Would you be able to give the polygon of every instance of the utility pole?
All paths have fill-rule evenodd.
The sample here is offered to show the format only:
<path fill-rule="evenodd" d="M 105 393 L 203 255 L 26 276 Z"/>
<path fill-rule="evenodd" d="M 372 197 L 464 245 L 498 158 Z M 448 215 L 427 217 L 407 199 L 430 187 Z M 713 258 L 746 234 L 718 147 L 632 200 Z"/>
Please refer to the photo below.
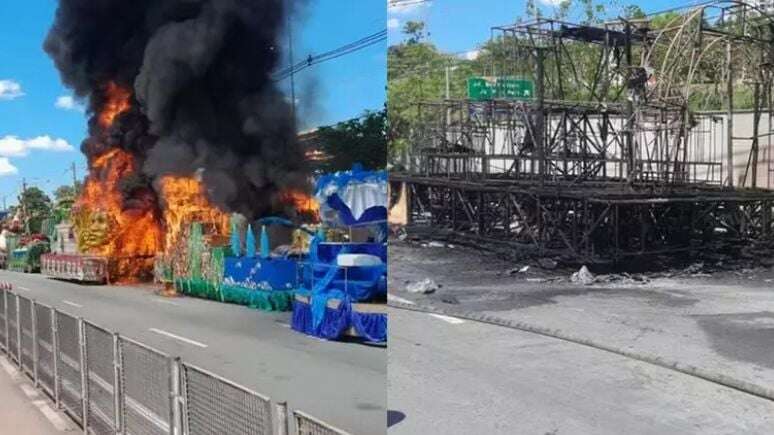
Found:
<path fill-rule="evenodd" d="M 450 98 L 450 67 L 447 62 L 445 69 L 445 99 L 447 100 L 446 107 L 446 117 L 447 141 L 448 139 L 448 130 L 450 123 L 451 114 L 451 110 L 448 105 L 448 101 Z"/>
<path fill-rule="evenodd" d="M 76 166 L 75 162 L 72 162 L 71 167 L 73 182 L 74 194 L 77 195 L 77 179 Z"/>
<path fill-rule="evenodd" d="M 445 97 L 448 101 L 450 98 L 450 67 L 447 63 L 447 65 L 445 69 Z"/>
<path fill-rule="evenodd" d="M 293 68 L 294 62 L 293 49 L 292 26 L 291 15 L 289 10 L 288 13 L 288 19 L 287 23 L 288 29 L 288 46 L 290 69 L 291 102 L 291 108 L 292 118 L 295 124 L 296 116 L 296 109 L 295 86 L 294 77 L 295 73 Z"/>
<path fill-rule="evenodd" d="M 22 214 L 24 221 L 24 231 L 26 235 L 29 235 L 30 233 L 29 219 L 26 201 L 26 191 L 27 187 L 26 182 L 26 178 L 22 178 L 22 192 L 20 204 L 22 208 Z"/>

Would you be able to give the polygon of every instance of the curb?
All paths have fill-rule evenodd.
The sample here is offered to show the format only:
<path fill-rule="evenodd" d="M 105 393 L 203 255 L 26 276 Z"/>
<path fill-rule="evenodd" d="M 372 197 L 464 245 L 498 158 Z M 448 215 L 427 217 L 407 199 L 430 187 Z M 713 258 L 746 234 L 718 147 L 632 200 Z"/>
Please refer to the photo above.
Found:
<path fill-rule="evenodd" d="M 560 330 L 541 327 L 482 313 L 436 307 L 431 305 L 415 305 L 392 301 L 388 301 L 388 306 L 399 309 L 411 311 L 445 315 L 482 323 L 509 328 L 540 335 L 608 352 L 684 374 L 767 400 L 774 401 L 774 389 L 734 378 L 694 366 L 650 354 L 639 353 L 614 346 L 608 345 L 584 338 L 572 335 Z"/>

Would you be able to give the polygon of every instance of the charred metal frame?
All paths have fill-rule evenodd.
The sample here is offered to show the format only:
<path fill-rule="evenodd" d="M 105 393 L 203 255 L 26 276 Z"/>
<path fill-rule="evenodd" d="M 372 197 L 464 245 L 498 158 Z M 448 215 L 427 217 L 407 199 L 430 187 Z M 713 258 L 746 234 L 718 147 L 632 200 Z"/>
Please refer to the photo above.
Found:
<path fill-rule="evenodd" d="M 589 26 L 542 19 L 528 23 L 492 28 L 511 50 L 509 61 L 492 68 L 503 75 L 530 76 L 536 85 L 533 100 L 449 100 L 419 103 L 420 127 L 414 132 L 406 172 L 392 172 L 391 181 L 407 185 L 410 218 L 416 223 L 531 250 L 541 254 L 562 255 L 582 261 L 615 261 L 627 256 L 697 250 L 721 244 L 774 238 L 772 223 L 774 191 L 734 187 L 733 165 L 723 161 L 723 154 L 733 149 L 733 126 L 718 116 L 693 113 L 688 104 L 704 55 L 725 43 L 729 51 L 741 48 L 760 57 L 759 72 L 754 78 L 754 129 L 747 167 L 755 184 L 760 138 L 774 134 L 758 132 L 761 115 L 771 116 L 774 21 L 763 14 L 754 19 L 756 8 L 738 1 L 716 1 L 689 11 L 657 33 L 649 29 L 647 20 L 618 22 Z M 729 55 L 725 66 L 727 120 L 733 118 L 734 69 L 739 61 Z M 596 64 L 582 72 L 573 64 L 572 51 L 580 46 L 597 53 Z M 709 25 L 735 19 L 737 34 Z"/>

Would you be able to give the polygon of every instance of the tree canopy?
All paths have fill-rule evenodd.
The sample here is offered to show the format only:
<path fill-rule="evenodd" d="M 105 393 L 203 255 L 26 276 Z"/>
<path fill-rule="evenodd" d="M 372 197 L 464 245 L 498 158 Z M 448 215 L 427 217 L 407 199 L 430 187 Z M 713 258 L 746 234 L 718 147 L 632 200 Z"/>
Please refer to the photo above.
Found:
<path fill-rule="evenodd" d="M 25 214 L 24 218 L 28 219 L 29 231 L 32 233 L 40 233 L 43 221 L 50 216 L 52 208 L 52 203 L 50 198 L 42 190 L 37 187 L 32 186 L 25 189 L 20 195 L 18 199 L 19 204 Z"/>
<path fill-rule="evenodd" d="M 323 150 L 330 158 L 322 165 L 325 172 L 348 170 L 356 163 L 360 163 L 366 169 L 375 170 L 386 169 L 387 144 L 385 140 L 387 113 L 383 110 L 376 112 L 366 112 L 362 117 L 343 122 L 329 127 L 321 127 L 318 132 Z"/>

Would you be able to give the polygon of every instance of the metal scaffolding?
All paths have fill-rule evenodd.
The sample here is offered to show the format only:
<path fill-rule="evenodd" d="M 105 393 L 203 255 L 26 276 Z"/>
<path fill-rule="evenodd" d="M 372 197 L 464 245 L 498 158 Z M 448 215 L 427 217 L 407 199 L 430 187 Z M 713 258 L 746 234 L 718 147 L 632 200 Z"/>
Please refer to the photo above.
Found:
<path fill-rule="evenodd" d="M 650 28 L 650 19 L 624 20 L 591 26 L 546 19 L 493 28 L 492 35 L 505 53 L 491 67 L 501 75 L 531 79 L 536 90 L 532 99 L 449 100 L 419 103 L 420 126 L 413 133 L 406 171 L 392 173 L 392 182 L 407 183 L 411 218 L 453 232 L 589 261 L 617 260 L 625 256 L 702 249 L 713 244 L 772 239 L 771 219 L 774 192 L 757 188 L 760 142 L 773 133 L 760 131 L 762 115 L 771 118 L 772 76 L 774 65 L 774 20 L 751 5 L 735 1 L 716 1 L 680 11 L 658 31 Z M 752 135 L 743 137 L 734 136 L 734 93 L 742 90 L 752 95 Z M 746 164 L 738 180 L 740 187 L 734 187 L 734 147 L 741 141 L 750 142 Z M 725 104 L 725 113 L 706 114 L 699 110 L 713 102 Z"/>

